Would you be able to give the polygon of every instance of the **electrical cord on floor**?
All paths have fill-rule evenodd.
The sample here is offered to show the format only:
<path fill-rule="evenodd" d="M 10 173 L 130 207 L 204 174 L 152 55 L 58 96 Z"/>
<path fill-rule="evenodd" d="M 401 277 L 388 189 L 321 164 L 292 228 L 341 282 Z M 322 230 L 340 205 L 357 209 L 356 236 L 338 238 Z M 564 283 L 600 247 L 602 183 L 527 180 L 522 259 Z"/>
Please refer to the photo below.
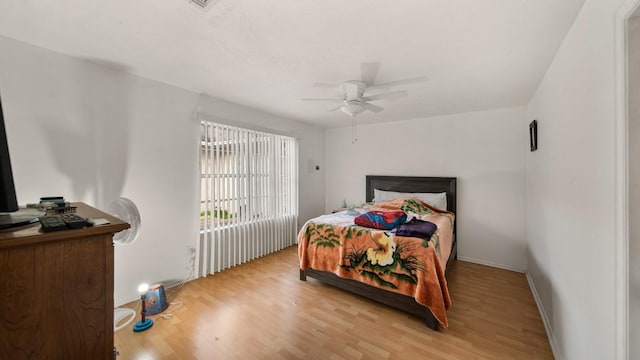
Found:
<path fill-rule="evenodd" d="M 180 301 L 176 302 L 173 302 L 169 304 L 172 305 L 177 305 L 178 307 L 174 309 L 170 312 L 166 312 L 162 314 L 161 313 L 161 318 L 167 320 L 172 319 L 173 317 L 173 313 L 183 307 L 184 303 Z"/>

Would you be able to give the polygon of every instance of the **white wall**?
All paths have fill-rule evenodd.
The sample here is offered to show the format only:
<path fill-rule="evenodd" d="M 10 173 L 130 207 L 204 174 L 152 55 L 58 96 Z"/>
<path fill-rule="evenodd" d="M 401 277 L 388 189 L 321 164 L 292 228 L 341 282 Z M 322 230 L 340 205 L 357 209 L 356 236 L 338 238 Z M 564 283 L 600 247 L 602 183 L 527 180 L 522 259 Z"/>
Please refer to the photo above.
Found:
<path fill-rule="evenodd" d="M 0 86 L 18 199 L 21 204 L 33 202 L 46 195 L 63 195 L 68 200 L 81 201 L 105 210 L 114 199 L 123 196 L 132 199 L 139 208 L 142 219 L 141 237 L 133 244 L 116 246 L 115 261 L 115 303 L 120 304 L 136 299 L 137 285 L 142 282 L 170 282 L 183 279 L 187 274 L 188 258 L 186 248 L 195 245 L 198 237 L 199 212 L 198 159 L 199 123 L 192 115 L 202 101 L 199 94 L 128 74 L 115 63 L 109 68 L 0 37 Z M 301 155 L 307 157 L 324 154 L 323 131 L 299 125 Z M 255 122 L 263 122 L 263 128 L 287 126 L 295 123 L 277 119 L 270 115 L 219 102 L 220 107 L 210 111 L 229 115 L 226 109 L 233 108 L 236 114 L 250 113 Z M 320 214 L 325 205 L 322 195 L 307 197 L 301 209 L 301 217 L 311 217 Z M 314 174 L 301 178 L 301 190 L 317 189 L 321 192 L 324 187 L 323 177 Z"/>
<path fill-rule="evenodd" d="M 365 201 L 365 175 L 443 176 L 457 177 L 458 196 L 457 213 L 458 250 L 460 258 L 519 271 L 526 270 L 526 257 L 524 237 L 525 221 L 524 195 L 525 181 L 524 158 L 529 145 L 528 128 L 524 108 L 514 108 L 470 113 L 382 124 L 366 125 L 364 118 L 357 127 L 358 141 L 352 145 L 350 127 L 328 130 L 326 146 L 327 159 L 326 188 L 326 211 L 337 208 L 344 198 L 348 204 L 359 204 Z"/>
<path fill-rule="evenodd" d="M 614 219 L 615 209 L 615 82 L 614 16 L 621 1 L 587 0 L 569 32 L 528 107 L 528 117 L 538 120 L 539 150 L 527 155 L 527 211 L 528 275 L 540 304 L 556 356 L 560 359 L 616 359 L 616 289 L 615 266 L 616 232 Z"/>
<path fill-rule="evenodd" d="M 628 113 L 629 121 L 628 127 L 629 149 L 629 201 L 629 244 L 629 339 L 640 339 L 640 221 L 633 221 L 640 217 L 640 187 L 636 185 L 640 184 L 640 16 L 628 20 L 628 75 L 629 79 L 628 86 L 630 100 Z M 631 360 L 640 358 L 640 341 L 631 341 L 629 352 Z"/>

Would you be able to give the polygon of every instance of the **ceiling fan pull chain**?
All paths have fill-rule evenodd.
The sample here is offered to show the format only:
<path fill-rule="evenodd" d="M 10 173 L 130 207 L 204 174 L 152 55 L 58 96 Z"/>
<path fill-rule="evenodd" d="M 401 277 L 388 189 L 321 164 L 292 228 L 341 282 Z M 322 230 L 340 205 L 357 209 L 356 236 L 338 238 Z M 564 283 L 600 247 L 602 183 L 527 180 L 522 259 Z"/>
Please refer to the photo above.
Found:
<path fill-rule="evenodd" d="M 357 142 L 356 125 L 356 115 L 355 115 L 353 116 L 352 117 L 352 144 L 356 143 Z"/>

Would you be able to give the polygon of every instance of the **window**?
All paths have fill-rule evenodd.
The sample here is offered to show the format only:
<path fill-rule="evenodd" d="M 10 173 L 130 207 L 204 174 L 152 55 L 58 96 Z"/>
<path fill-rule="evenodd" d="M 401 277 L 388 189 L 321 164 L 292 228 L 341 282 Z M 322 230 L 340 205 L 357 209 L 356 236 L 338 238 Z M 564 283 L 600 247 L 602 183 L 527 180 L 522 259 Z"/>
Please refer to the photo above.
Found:
<path fill-rule="evenodd" d="M 212 257 L 209 266 L 205 261 L 206 272 L 212 273 L 273 251 L 279 250 L 294 243 L 298 213 L 297 142 L 295 138 L 202 121 L 201 126 L 200 169 L 201 183 L 200 229 L 203 235 L 201 249 L 206 254 L 200 258 Z"/>

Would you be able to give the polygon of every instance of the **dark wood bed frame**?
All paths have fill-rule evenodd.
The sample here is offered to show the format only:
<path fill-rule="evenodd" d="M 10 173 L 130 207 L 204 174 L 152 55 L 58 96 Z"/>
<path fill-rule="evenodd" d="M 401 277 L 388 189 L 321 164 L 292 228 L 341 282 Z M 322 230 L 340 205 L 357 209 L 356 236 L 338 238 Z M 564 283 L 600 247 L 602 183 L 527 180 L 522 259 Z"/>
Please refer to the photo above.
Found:
<path fill-rule="evenodd" d="M 384 290 L 349 279 L 341 278 L 330 272 L 320 271 L 312 269 L 300 270 L 300 280 L 305 281 L 307 276 L 311 277 L 336 287 L 362 296 L 419 317 L 423 318 L 427 326 L 434 330 L 439 330 L 439 324 L 429 309 L 415 301 L 412 297 Z M 370 203 L 373 199 L 374 189 L 390 191 L 419 193 L 426 192 L 432 193 L 447 192 L 447 210 L 456 213 L 456 178 L 448 177 L 418 177 L 396 176 L 382 176 L 366 175 L 366 201 Z M 447 273 L 452 260 L 457 259 L 457 245 L 454 222 L 454 229 L 452 249 L 446 267 Z"/>

